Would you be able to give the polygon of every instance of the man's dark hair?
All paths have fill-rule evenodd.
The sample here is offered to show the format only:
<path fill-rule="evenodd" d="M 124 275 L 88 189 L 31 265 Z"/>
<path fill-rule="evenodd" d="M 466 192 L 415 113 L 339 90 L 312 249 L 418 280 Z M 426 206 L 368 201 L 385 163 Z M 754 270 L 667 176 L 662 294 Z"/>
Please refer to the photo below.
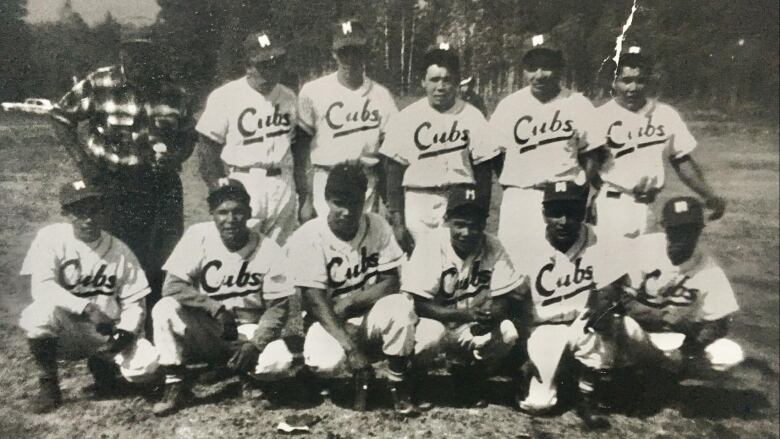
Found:
<path fill-rule="evenodd" d="M 458 55 L 454 51 L 435 48 L 429 51 L 424 54 L 422 62 L 419 67 L 419 74 L 420 78 L 424 78 L 428 68 L 432 65 L 436 65 L 447 68 L 450 74 L 452 74 L 458 83 L 460 79 L 460 63 Z"/>
<path fill-rule="evenodd" d="M 617 72 L 620 73 L 624 67 L 634 68 L 638 68 L 643 70 L 648 75 L 652 74 L 652 64 L 650 60 L 645 56 L 641 54 L 637 53 L 628 53 L 621 55 L 619 59 Z"/>

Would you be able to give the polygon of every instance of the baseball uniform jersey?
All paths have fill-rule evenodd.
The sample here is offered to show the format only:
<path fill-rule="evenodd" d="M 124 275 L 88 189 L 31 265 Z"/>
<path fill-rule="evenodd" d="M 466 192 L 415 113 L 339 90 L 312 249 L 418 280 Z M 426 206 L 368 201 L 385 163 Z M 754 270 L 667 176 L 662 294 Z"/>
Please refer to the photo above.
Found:
<path fill-rule="evenodd" d="M 496 141 L 484 144 L 487 149 L 479 152 L 474 159 L 478 163 L 502 153 L 505 153 L 504 170 L 499 180 L 502 186 L 511 186 L 524 188 L 550 181 L 573 180 L 583 172 L 577 160 L 577 155 L 589 147 L 588 129 L 592 122 L 593 105 L 581 94 L 562 88 L 558 96 L 543 104 L 533 95 L 530 87 L 525 87 L 503 99 L 498 105 L 490 120 L 490 127 Z"/>
<path fill-rule="evenodd" d="M 328 226 L 326 217 L 318 217 L 304 224 L 293 234 L 287 245 L 289 258 L 296 263 L 296 271 L 294 275 L 294 284 L 299 287 L 327 290 L 332 297 L 359 292 L 364 286 L 374 284 L 379 273 L 400 267 L 405 255 L 395 240 L 391 227 L 383 218 L 371 212 L 363 214 L 356 236 L 347 243 L 335 236 Z"/>
<path fill-rule="evenodd" d="M 264 95 L 251 87 L 246 77 L 242 77 L 218 88 L 211 93 L 196 128 L 199 133 L 224 146 L 220 156 L 228 168 L 230 177 L 242 182 L 250 195 L 250 205 L 254 217 L 261 219 L 260 232 L 283 244 L 297 224 L 295 191 L 292 173 L 292 155 L 290 151 L 296 120 L 296 96 L 290 89 L 280 84 L 276 85 L 268 95 Z"/>
<path fill-rule="evenodd" d="M 99 239 L 91 243 L 85 243 L 74 236 L 73 225 L 66 223 L 58 223 L 44 227 L 38 232 L 24 260 L 20 274 L 30 275 L 33 300 L 51 303 L 77 314 L 81 313 L 88 303 L 94 303 L 108 316 L 119 322 L 118 327 L 133 332 L 139 331 L 142 316 L 122 316 L 122 304 L 141 301 L 150 291 L 148 282 L 136 258 L 126 245 L 106 232 L 101 232 Z"/>
<path fill-rule="evenodd" d="M 424 97 L 390 118 L 387 126 L 385 139 L 379 152 L 393 160 L 407 166 L 402 185 L 407 188 L 442 188 L 455 184 L 475 184 L 471 163 L 471 159 L 476 153 L 487 149 L 487 123 L 483 115 L 474 107 L 459 98 L 448 111 L 440 112 L 430 106 L 428 99 Z"/>
<path fill-rule="evenodd" d="M 666 237 L 664 233 L 654 233 L 639 237 L 634 242 L 634 254 L 639 255 L 638 266 L 632 274 L 632 284 L 641 293 L 637 300 L 627 303 L 628 313 L 641 324 L 652 326 L 655 330 L 662 329 L 669 330 L 680 324 L 691 322 L 714 321 L 736 312 L 739 308 L 731 285 L 722 269 L 712 257 L 697 249 L 689 260 L 676 267 L 669 259 L 666 248 Z"/>
<path fill-rule="evenodd" d="M 226 248 L 213 221 L 209 221 L 190 226 L 166 263 L 163 268 L 169 273 L 185 280 L 189 280 L 201 293 L 215 300 L 222 302 L 227 309 L 263 309 L 266 301 L 293 295 L 294 290 L 288 277 L 282 250 L 275 242 L 252 231 L 252 237 L 244 248 L 232 252 Z"/>
<path fill-rule="evenodd" d="M 477 307 L 489 301 L 490 297 L 497 297 L 511 292 L 526 280 L 514 266 L 498 240 L 489 234 L 484 234 L 484 243 L 478 251 L 463 260 L 456 254 L 452 246 L 449 230 L 443 228 L 429 234 L 422 240 L 416 244 L 415 249 L 403 270 L 401 290 L 444 305 L 460 308 Z"/>

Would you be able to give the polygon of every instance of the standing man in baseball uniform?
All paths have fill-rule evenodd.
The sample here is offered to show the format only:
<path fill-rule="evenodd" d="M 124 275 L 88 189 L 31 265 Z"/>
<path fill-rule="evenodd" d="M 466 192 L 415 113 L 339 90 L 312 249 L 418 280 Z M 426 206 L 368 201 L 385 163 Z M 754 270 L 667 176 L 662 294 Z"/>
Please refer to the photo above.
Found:
<path fill-rule="evenodd" d="M 541 205 L 545 183 L 561 181 L 577 181 L 579 185 L 585 183 L 586 177 L 580 163 L 580 156 L 588 146 L 586 129 L 589 123 L 593 108 L 587 98 L 562 86 L 561 81 L 565 65 L 563 54 L 549 35 L 534 35 L 526 44 L 528 48 L 522 59 L 523 80 L 526 86 L 502 100 L 491 117 L 490 126 L 496 141 L 483 144 L 492 149 L 478 152 L 477 164 L 489 159 L 495 163 L 503 193 L 499 220 L 498 237 L 512 256 L 533 240 L 541 240 L 545 235 L 545 223 L 540 210 L 533 207 Z"/>
<path fill-rule="evenodd" d="M 343 163 L 361 164 L 368 178 L 368 189 L 365 207 L 366 211 L 376 211 L 378 204 L 376 186 L 380 170 L 377 153 L 388 117 L 398 111 L 391 93 L 384 87 L 365 75 L 365 68 L 369 47 L 367 32 L 363 24 L 359 20 L 349 19 L 335 24 L 332 45 L 333 55 L 338 67 L 337 71 L 307 83 L 301 89 L 298 102 L 298 133 L 294 150 L 302 162 L 311 163 L 312 168 L 309 176 L 299 176 L 295 183 L 305 187 L 306 196 L 300 207 L 301 223 L 317 215 L 327 215 L 328 205 L 323 195 L 328 174 L 335 165 Z"/>
<path fill-rule="evenodd" d="M 162 400 L 153 406 L 154 415 L 166 416 L 183 407 L 190 396 L 190 383 L 183 377 L 186 363 L 199 360 L 214 362 L 227 361 L 227 366 L 241 376 L 246 394 L 252 394 L 253 378 L 268 380 L 283 376 L 290 369 L 293 357 L 280 335 L 288 315 L 288 299 L 295 291 L 286 274 L 287 264 L 281 248 L 273 241 L 246 226 L 251 216 L 250 196 L 239 180 L 223 179 L 212 190 L 207 198 L 212 221 L 190 226 L 164 266 L 167 275 L 162 298 L 151 312 L 156 336 L 155 342 L 160 354 L 159 362 L 165 373 L 165 390 Z"/>
<path fill-rule="evenodd" d="M 476 169 L 471 164 L 481 159 L 476 153 L 492 149 L 483 143 L 488 142 L 487 123 L 480 111 L 458 97 L 458 85 L 460 77 L 460 63 L 457 53 L 446 43 L 441 43 L 425 53 L 419 69 L 421 83 L 426 93 L 425 97 L 410 105 L 396 115 L 391 117 L 386 130 L 387 134 L 379 153 L 387 157 L 387 178 L 388 208 L 391 221 L 401 242 L 406 244 L 404 226 L 414 241 L 421 239 L 423 235 L 442 226 L 447 208 L 447 193 L 450 188 L 466 185 L 477 185 L 477 196 L 481 198 L 489 196 L 491 169 L 489 164 Z M 407 252 L 410 246 L 404 245 Z"/>
<path fill-rule="evenodd" d="M 370 355 L 380 353 L 388 362 L 388 375 L 396 411 L 405 416 L 417 414 L 409 396 L 407 373 L 409 358 L 414 348 L 414 306 L 410 297 L 399 293 L 398 268 L 405 258 L 388 223 L 379 215 L 364 211 L 368 181 L 359 165 L 337 165 L 329 173 L 325 189 L 325 195 L 329 209 L 326 214 L 304 224 L 293 235 L 288 243 L 289 258 L 296 263 L 295 286 L 301 288 L 306 315 L 305 322 L 306 333 L 303 351 L 305 363 L 315 375 L 332 376 L 347 369 L 355 375 L 358 386 L 364 389 L 357 392 L 355 406 L 359 410 L 365 409 L 366 392 L 372 361 L 378 360 Z"/>
<path fill-rule="evenodd" d="M 181 181 L 178 174 L 182 164 L 191 154 L 196 139 L 193 120 L 186 92 L 160 72 L 158 48 L 149 32 L 141 30 L 125 33 L 122 37 L 119 65 L 98 69 L 74 86 L 55 106 L 52 113 L 58 138 L 75 162 L 84 180 L 90 184 L 101 186 L 104 194 L 106 230 L 127 244 L 137 257 L 147 275 L 152 291 L 147 299 L 150 307 L 159 298 L 163 277 L 161 267 L 183 232 L 183 205 Z M 88 121 L 88 135 L 80 141 L 77 130 L 79 122 Z"/>
<path fill-rule="evenodd" d="M 512 294 L 526 279 L 514 267 L 503 247 L 496 238 L 484 232 L 489 207 L 481 200 L 477 200 L 475 187 L 456 187 L 451 189 L 448 196 L 445 227 L 428 234 L 418 241 L 408 263 L 404 268 L 400 290 L 413 296 L 419 321 L 416 326 L 415 345 L 416 368 L 441 352 L 447 353 L 453 363 L 459 365 L 458 384 L 468 384 L 472 403 L 479 408 L 487 405 L 486 381 L 492 371 L 510 351 L 518 338 L 517 330 L 509 318 L 512 306 Z"/>
<path fill-rule="evenodd" d="M 299 162 L 294 163 L 290 148 L 293 138 L 296 119 L 296 96 L 290 89 L 279 83 L 284 66 L 285 49 L 277 35 L 263 31 L 249 34 L 244 42 L 246 75 L 221 86 L 211 93 L 196 128 L 200 136 L 200 170 L 208 187 L 213 188 L 220 178 L 227 177 L 241 181 L 250 194 L 252 214 L 260 220 L 260 232 L 282 245 L 297 225 L 295 183 L 293 167 L 304 165 Z"/>
<path fill-rule="evenodd" d="M 545 238 L 541 245 L 529 247 L 512 262 L 531 279 L 525 305 L 530 317 L 524 320 L 528 322 L 530 335 L 527 341 L 528 356 L 538 373 L 531 377 L 527 396 L 519 402 L 519 409 L 534 414 L 547 412 L 557 404 L 556 376 L 564 353 L 567 349 L 582 367 L 579 383 L 581 398 L 576 410 L 589 428 L 603 428 L 609 425 L 606 419 L 596 415 L 598 398 L 603 379 L 612 365 L 613 350 L 608 339 L 597 331 L 586 330 L 589 318 L 588 303 L 595 303 L 598 295 L 610 295 L 626 281 L 627 270 L 616 255 L 629 254 L 623 238 L 610 240 L 597 236 L 592 227 L 584 223 L 588 196 L 588 187 L 578 185 L 571 180 L 545 184 L 541 209 L 546 223 Z"/>
<path fill-rule="evenodd" d="M 634 254 L 639 256 L 637 271 L 631 278 L 637 293 L 635 299 L 626 303 L 627 314 L 634 320 L 626 320 L 629 338 L 640 345 L 640 351 L 659 350 L 681 369 L 703 367 L 718 371 L 725 371 L 740 363 L 744 357 L 741 347 L 735 342 L 727 338 L 731 317 L 739 308 L 732 288 L 723 270 L 715 260 L 697 245 L 704 227 L 703 205 L 694 197 L 675 197 L 666 202 L 662 211 L 662 225 L 665 232 L 643 235 L 633 244 Z"/>
<path fill-rule="evenodd" d="M 121 370 L 128 380 L 135 381 L 149 377 L 156 369 L 156 356 L 151 345 L 143 337 L 144 320 L 146 313 L 145 298 L 150 291 L 146 278 L 135 256 L 127 246 L 102 228 L 101 223 L 104 200 L 99 188 L 83 180 L 63 185 L 59 196 L 62 213 L 69 222 L 48 225 L 38 232 L 23 263 L 21 274 L 26 278 L 33 301 L 21 314 L 20 327 L 24 330 L 39 377 L 39 393 L 32 406 L 34 413 L 45 413 L 53 410 L 63 402 L 58 378 L 58 359 L 62 357 L 76 359 L 87 357 L 88 368 L 95 380 L 93 388 L 96 397 L 115 391 L 119 369 L 114 354 L 145 349 L 152 352 L 138 370 Z"/>
<path fill-rule="evenodd" d="M 596 118 L 599 126 L 591 135 L 593 146 L 604 146 L 589 153 L 587 159 L 594 186 L 600 187 L 595 203 L 598 227 L 612 233 L 635 237 L 646 232 L 649 224 L 650 206 L 664 186 L 665 178 L 663 156 L 667 155 L 670 163 L 682 181 L 705 200 L 705 206 L 711 210 L 710 219 L 718 219 L 724 214 L 726 204 L 724 199 L 718 196 L 707 182 L 701 169 L 691 155 L 698 143 L 674 108 L 648 96 L 648 90 L 652 73 L 652 64 L 638 46 L 632 46 L 620 57 L 613 86 L 615 98 L 597 109 Z"/>

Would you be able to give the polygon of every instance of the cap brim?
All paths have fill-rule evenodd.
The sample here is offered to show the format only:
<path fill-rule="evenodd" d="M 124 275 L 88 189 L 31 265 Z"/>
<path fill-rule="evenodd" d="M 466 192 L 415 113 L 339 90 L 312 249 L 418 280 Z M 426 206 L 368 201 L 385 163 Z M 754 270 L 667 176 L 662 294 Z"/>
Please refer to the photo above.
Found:
<path fill-rule="evenodd" d="M 286 55 L 286 50 L 282 48 L 276 48 L 268 51 L 264 51 L 260 53 L 256 53 L 250 56 L 249 59 L 251 63 L 259 63 L 274 60 L 282 57 Z"/>
<path fill-rule="evenodd" d="M 367 39 L 362 37 L 348 37 L 350 38 L 339 39 L 334 42 L 332 46 L 332 50 L 338 50 L 345 47 L 363 47 L 367 46 Z"/>
<path fill-rule="evenodd" d="M 61 207 L 68 207 L 89 200 L 97 200 L 103 197 L 103 195 L 101 192 L 94 190 L 86 190 L 81 192 L 76 196 L 68 200 L 61 201 Z"/>

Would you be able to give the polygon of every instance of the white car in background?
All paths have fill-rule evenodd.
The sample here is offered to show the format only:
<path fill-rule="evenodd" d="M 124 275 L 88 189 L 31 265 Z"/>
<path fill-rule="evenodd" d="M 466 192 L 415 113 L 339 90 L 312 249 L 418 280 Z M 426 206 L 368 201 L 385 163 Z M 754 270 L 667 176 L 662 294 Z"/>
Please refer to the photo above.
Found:
<path fill-rule="evenodd" d="M 50 100 L 42 98 L 29 98 L 22 102 L 4 102 L 1 104 L 3 111 L 18 111 L 39 114 L 45 114 L 52 110 L 53 106 L 52 102 Z"/>

